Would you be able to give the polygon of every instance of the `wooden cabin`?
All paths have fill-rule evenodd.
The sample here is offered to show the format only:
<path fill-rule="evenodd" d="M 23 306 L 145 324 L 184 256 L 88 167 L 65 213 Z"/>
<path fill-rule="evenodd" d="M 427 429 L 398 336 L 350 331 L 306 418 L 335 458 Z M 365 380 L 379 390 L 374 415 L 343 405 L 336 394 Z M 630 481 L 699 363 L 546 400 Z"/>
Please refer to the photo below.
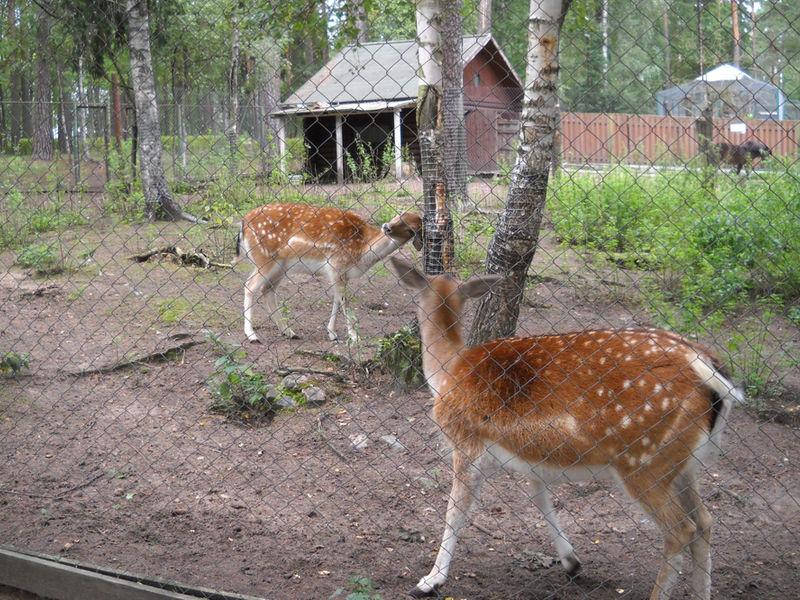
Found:
<path fill-rule="evenodd" d="M 369 43 L 347 46 L 281 104 L 271 115 L 281 120 L 291 118 L 300 119 L 307 153 L 305 170 L 312 180 L 321 182 L 352 181 L 354 177 L 351 168 L 362 169 L 363 156 L 367 155 L 373 168 L 386 172 L 392 169 L 399 180 L 402 176 L 402 161 L 411 158 L 419 169 L 420 159 L 415 113 L 419 82 L 418 45 L 414 40 Z M 524 85 L 491 34 L 463 38 L 464 75 L 464 102 L 469 174 L 491 175 L 497 173 L 503 160 L 510 160 L 511 142 L 517 131 Z"/>

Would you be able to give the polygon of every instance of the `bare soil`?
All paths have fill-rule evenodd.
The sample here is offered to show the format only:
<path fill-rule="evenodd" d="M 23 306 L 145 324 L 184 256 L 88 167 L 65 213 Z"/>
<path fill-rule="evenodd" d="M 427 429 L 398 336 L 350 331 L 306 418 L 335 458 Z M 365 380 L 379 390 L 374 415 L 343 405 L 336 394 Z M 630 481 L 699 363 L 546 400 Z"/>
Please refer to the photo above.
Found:
<path fill-rule="evenodd" d="M 206 383 L 216 356 L 207 342 L 187 349 L 172 360 L 82 376 L 70 373 L 113 363 L 163 346 L 180 333 L 201 338 L 206 328 L 232 343 L 242 344 L 240 308 L 244 270 L 200 271 L 163 262 L 136 264 L 125 256 L 194 234 L 182 225 L 115 227 L 99 225 L 92 230 L 64 236 L 63 241 L 81 261 L 77 270 L 43 282 L 11 267 L 8 255 L 0 272 L 0 348 L 30 353 L 30 371 L 0 383 L 0 539 L 8 545 L 195 585 L 279 599 L 346 597 L 354 576 L 369 578 L 383 599 L 400 598 L 430 569 L 442 530 L 450 476 L 445 447 L 429 415 L 431 400 L 428 391 L 398 392 L 387 374 L 351 368 L 374 353 L 374 340 L 413 319 L 411 299 L 380 266 L 355 284 L 357 323 L 364 342 L 358 351 L 327 341 L 324 325 L 330 310 L 329 294 L 320 281 L 302 275 L 283 283 L 279 293 L 292 312 L 299 340 L 281 339 L 261 308 L 256 312 L 264 345 L 245 347 L 249 360 L 267 375 L 282 367 L 337 372 L 346 380 L 314 374 L 332 398 L 321 408 L 281 412 L 272 422 L 246 426 L 208 411 L 211 400 Z M 556 553 L 524 479 L 505 474 L 489 481 L 481 505 L 460 544 L 445 594 L 455 598 L 486 599 L 645 598 L 654 582 L 661 542 L 653 524 L 611 484 L 589 483 L 556 488 L 557 509 L 583 563 L 583 573 L 571 582 L 551 559 Z M 704 495 L 714 515 L 714 598 L 785 599 L 800 595 L 800 436 L 795 428 L 760 419 L 742 408 L 733 414 L 723 456 L 702 477 Z M 528 291 L 519 331 L 539 333 L 594 327 L 649 325 L 651 320 L 631 299 L 638 275 L 595 267 L 546 238 L 536 260 L 537 283 Z M 405 448 L 390 448 L 380 436 L 394 434 Z M 350 440 L 365 434 L 368 446 L 357 451 Z M 325 352 L 339 353 L 348 360 L 332 364 Z M 689 597 L 684 581 L 676 597 Z"/>

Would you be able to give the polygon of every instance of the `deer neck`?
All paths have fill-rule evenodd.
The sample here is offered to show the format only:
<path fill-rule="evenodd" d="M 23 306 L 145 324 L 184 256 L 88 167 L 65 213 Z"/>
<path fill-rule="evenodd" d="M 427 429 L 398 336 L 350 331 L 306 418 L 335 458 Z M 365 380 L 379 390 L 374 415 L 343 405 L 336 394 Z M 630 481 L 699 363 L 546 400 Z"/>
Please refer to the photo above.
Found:
<path fill-rule="evenodd" d="M 362 260 L 362 267 L 368 269 L 394 252 L 401 247 L 403 243 L 390 237 L 377 228 L 373 228 L 370 233 L 366 241 L 366 248 Z"/>
<path fill-rule="evenodd" d="M 423 350 L 423 370 L 427 381 L 434 395 L 442 393 L 445 389 L 451 376 L 451 367 L 454 360 L 458 358 L 461 351 L 465 348 L 460 321 L 457 314 L 445 306 L 440 306 L 437 310 L 431 311 L 425 310 L 424 301 L 418 312 Z"/>

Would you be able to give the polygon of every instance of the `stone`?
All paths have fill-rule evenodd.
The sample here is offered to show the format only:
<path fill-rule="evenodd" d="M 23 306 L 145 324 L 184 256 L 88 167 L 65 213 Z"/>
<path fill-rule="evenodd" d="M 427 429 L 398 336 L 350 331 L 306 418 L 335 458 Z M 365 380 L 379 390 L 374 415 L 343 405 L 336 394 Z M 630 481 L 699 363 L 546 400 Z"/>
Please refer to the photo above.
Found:
<path fill-rule="evenodd" d="M 305 397 L 307 406 L 320 406 L 326 402 L 326 394 L 321 388 L 314 386 L 303 388 L 302 393 Z"/>
<path fill-rule="evenodd" d="M 296 408 L 298 405 L 297 401 L 293 397 L 285 395 L 275 400 L 275 405 L 280 408 Z"/>
<path fill-rule="evenodd" d="M 281 386 L 288 390 L 293 391 L 298 390 L 305 384 L 309 383 L 309 376 L 302 374 L 289 374 L 282 379 Z"/>
<path fill-rule="evenodd" d="M 369 440 L 366 434 L 351 434 L 349 437 L 351 441 L 351 446 L 353 450 L 358 451 L 364 450 L 369 444 Z"/>
<path fill-rule="evenodd" d="M 383 435 L 380 439 L 385 443 L 393 450 L 398 452 L 402 452 L 406 451 L 406 447 L 400 442 L 396 436 L 391 434 Z"/>

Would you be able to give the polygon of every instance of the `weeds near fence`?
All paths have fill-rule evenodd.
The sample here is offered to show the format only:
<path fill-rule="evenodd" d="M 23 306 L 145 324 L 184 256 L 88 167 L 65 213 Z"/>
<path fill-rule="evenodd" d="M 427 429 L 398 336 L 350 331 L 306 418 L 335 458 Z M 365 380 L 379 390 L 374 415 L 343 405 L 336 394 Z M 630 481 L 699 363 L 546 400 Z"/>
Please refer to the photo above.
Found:
<path fill-rule="evenodd" d="M 548 203 L 556 233 L 564 243 L 603 252 L 607 258 L 625 266 L 672 273 L 671 285 L 658 291 L 664 300 L 676 306 L 676 323 L 694 321 L 715 312 L 731 312 L 746 301 L 773 296 L 787 302 L 800 296 L 800 242 L 800 169 L 786 165 L 781 171 L 757 174 L 747 179 L 719 175 L 713 188 L 706 188 L 694 172 L 661 173 L 654 176 L 638 175 L 624 167 L 618 167 L 600 180 L 591 175 L 573 173 L 556 181 Z"/>

